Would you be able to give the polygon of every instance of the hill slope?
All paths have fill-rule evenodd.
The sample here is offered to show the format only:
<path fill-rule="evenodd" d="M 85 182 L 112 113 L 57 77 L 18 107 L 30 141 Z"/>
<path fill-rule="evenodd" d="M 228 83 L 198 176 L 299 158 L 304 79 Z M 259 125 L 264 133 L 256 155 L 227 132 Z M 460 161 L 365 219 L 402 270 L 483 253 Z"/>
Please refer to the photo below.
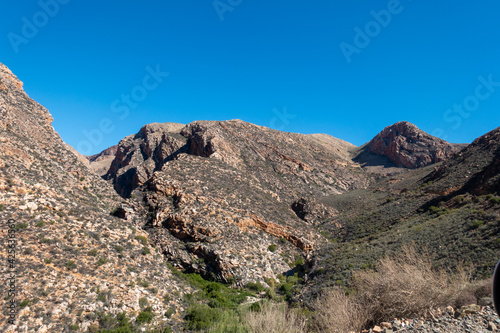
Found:
<path fill-rule="evenodd" d="M 62 141 L 51 125 L 52 118 L 47 110 L 29 98 L 22 88 L 22 82 L 0 63 L 0 217 L 3 222 L 0 237 L 6 241 L 9 230 L 6 222 L 11 219 L 16 242 L 14 268 L 17 273 L 15 285 L 16 295 L 13 299 L 7 297 L 7 284 L 1 284 L 0 289 L 5 307 L 12 299 L 19 307 L 14 325 L 10 325 L 4 311 L 0 312 L 0 326 L 8 332 L 38 331 L 43 332 L 68 332 L 71 326 L 83 330 L 109 327 L 117 314 L 124 312 L 131 318 L 136 318 L 146 305 L 152 306 L 156 322 L 168 321 L 174 326 L 179 322 L 183 293 L 192 291 L 190 287 L 177 280 L 163 263 L 162 257 L 147 241 L 147 233 L 141 230 L 140 216 L 136 222 L 125 221 L 109 215 L 121 200 L 110 185 L 89 170 L 87 161 Z M 0 261 L 7 263 L 8 254 L 7 241 L 0 244 Z M 170 320 L 161 315 L 170 309 L 175 313 Z M 2 277 L 7 278 L 7 264 L 2 266 Z"/>

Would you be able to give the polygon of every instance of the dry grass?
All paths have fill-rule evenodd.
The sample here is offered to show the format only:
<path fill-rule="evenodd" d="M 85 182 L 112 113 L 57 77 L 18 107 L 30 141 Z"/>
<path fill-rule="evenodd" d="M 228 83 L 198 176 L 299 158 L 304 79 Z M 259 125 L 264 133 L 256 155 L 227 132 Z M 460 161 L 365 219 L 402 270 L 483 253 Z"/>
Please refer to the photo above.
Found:
<path fill-rule="evenodd" d="M 324 332 L 333 333 L 358 332 L 371 325 L 396 318 L 411 318 L 425 316 L 430 310 L 451 305 L 457 307 L 477 302 L 481 297 L 491 296 L 491 280 L 469 283 L 470 269 L 460 268 L 451 273 L 443 269 L 433 269 L 431 258 L 425 251 L 420 253 L 412 246 L 405 246 L 401 254 L 379 260 L 376 269 L 354 272 L 354 284 L 357 293 L 348 296 L 338 287 L 327 290 L 312 303 L 312 311 L 309 324 L 305 318 L 285 305 L 263 304 L 261 312 L 250 312 L 245 315 L 244 322 L 249 331 L 257 333 L 271 332 Z"/>
<path fill-rule="evenodd" d="M 281 304 L 263 303 L 261 306 L 261 311 L 257 312 L 248 312 L 245 317 L 244 321 L 249 331 L 253 333 L 301 333 L 306 331 L 307 322 L 305 318 L 296 311 L 287 307 L 286 304 Z"/>
<path fill-rule="evenodd" d="M 347 296 L 343 290 L 337 287 L 324 292 L 313 304 L 314 312 L 312 325 L 317 332 L 338 333 L 343 333 L 353 331 L 360 332 L 367 321 L 367 316 L 365 312 L 355 299 Z"/>
<path fill-rule="evenodd" d="M 424 315 L 428 310 L 441 306 L 453 305 L 460 294 L 470 286 L 468 270 L 460 268 L 451 275 L 443 269 L 433 270 L 430 256 L 426 253 L 418 253 L 414 246 L 405 246 L 402 254 L 381 259 L 376 270 L 360 271 L 355 273 L 354 283 L 358 292 L 356 298 L 370 316 L 369 322 L 375 323 L 397 317 L 407 317 Z"/>

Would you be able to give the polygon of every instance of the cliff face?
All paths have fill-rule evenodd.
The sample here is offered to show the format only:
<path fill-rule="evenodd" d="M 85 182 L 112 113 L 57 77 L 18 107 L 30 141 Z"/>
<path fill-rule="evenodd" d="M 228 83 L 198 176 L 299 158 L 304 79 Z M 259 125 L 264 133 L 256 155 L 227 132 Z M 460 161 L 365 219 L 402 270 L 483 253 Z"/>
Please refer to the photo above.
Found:
<path fill-rule="evenodd" d="M 419 129 L 414 125 L 408 122 L 399 122 L 395 124 L 387 127 L 370 141 L 364 148 L 364 151 L 387 157 L 395 166 L 413 169 L 418 168 L 446 160 L 461 149 L 464 145 L 454 145 L 438 138 L 432 136 Z"/>

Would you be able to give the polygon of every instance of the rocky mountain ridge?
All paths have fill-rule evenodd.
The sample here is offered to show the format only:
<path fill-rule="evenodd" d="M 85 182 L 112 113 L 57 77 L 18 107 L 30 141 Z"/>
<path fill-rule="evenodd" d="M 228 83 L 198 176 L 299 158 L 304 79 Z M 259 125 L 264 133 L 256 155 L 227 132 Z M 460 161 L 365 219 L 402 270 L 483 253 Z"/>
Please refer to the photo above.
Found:
<path fill-rule="evenodd" d="M 449 158 L 466 146 L 459 144 L 451 144 L 441 139 L 432 136 L 419 129 L 414 125 L 406 121 L 402 121 L 387 127 L 374 137 L 370 142 L 363 146 L 358 157 L 361 163 L 366 161 L 370 153 L 383 156 L 385 157 L 396 166 L 412 169 L 418 168 L 443 161 Z"/>

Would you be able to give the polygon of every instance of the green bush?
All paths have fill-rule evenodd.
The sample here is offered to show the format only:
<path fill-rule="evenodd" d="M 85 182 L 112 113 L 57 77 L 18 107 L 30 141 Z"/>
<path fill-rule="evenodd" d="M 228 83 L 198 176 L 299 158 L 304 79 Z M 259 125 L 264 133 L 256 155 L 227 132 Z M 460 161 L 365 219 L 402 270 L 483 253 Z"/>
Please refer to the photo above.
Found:
<path fill-rule="evenodd" d="M 100 293 L 97 298 L 97 300 L 103 302 L 103 303 L 106 302 L 107 298 L 106 294 L 104 293 Z"/>
<path fill-rule="evenodd" d="M 165 317 L 170 318 L 175 312 L 175 310 L 171 308 L 169 308 L 165 313 Z"/>
<path fill-rule="evenodd" d="M 69 326 L 69 329 L 73 331 L 78 331 L 79 329 L 79 325 L 77 324 L 73 324 Z"/>
<path fill-rule="evenodd" d="M 138 235 L 134 237 L 136 238 L 135 239 L 139 241 L 144 245 L 147 245 L 148 241 L 146 237 L 139 235 Z"/>
<path fill-rule="evenodd" d="M 275 252 L 277 247 L 275 244 L 271 244 L 270 246 L 269 244 L 268 250 L 272 252 Z"/>
<path fill-rule="evenodd" d="M 187 310 L 187 314 L 185 318 L 186 322 L 186 328 L 189 330 L 205 330 L 209 328 L 213 323 L 219 320 L 224 310 L 212 308 L 206 305 L 198 305 L 194 307 Z"/>
<path fill-rule="evenodd" d="M 15 225 L 14 229 L 16 230 L 20 230 L 25 229 L 28 227 L 28 224 L 25 222 L 21 223 L 19 223 Z"/>
<path fill-rule="evenodd" d="M 136 319 L 136 321 L 138 324 L 147 323 L 151 323 L 154 317 L 154 314 L 152 313 L 152 309 L 150 306 L 143 311 L 140 312 Z"/>
<path fill-rule="evenodd" d="M 141 251 L 142 255 L 146 255 L 150 253 L 150 251 L 148 247 L 143 247 L 143 249 Z"/>
<path fill-rule="evenodd" d="M 476 220 L 476 222 L 475 220 L 472 226 L 473 229 L 476 229 L 485 224 L 485 222 L 480 220 Z"/>
<path fill-rule="evenodd" d="M 260 282 L 249 282 L 246 284 L 246 288 L 248 289 L 256 292 L 260 292 L 264 291 L 265 288 L 264 287 Z"/>
<path fill-rule="evenodd" d="M 66 260 L 65 267 L 68 269 L 72 269 L 76 268 L 76 265 L 74 261 L 72 260 L 68 260 L 67 262 Z"/>
<path fill-rule="evenodd" d="M 489 202 L 493 204 L 499 204 L 500 202 L 500 197 L 496 196 L 493 196 L 489 198 Z"/>
<path fill-rule="evenodd" d="M 139 305 L 141 309 L 146 307 L 148 305 L 148 301 L 146 297 L 143 297 L 139 299 Z"/>
<path fill-rule="evenodd" d="M 28 306 L 29 302 L 29 300 L 23 300 L 19 305 L 20 308 L 26 308 L 24 307 Z"/>
<path fill-rule="evenodd" d="M 97 265 L 100 266 L 108 262 L 110 260 L 105 257 L 99 257 L 101 258 L 97 261 Z"/>

